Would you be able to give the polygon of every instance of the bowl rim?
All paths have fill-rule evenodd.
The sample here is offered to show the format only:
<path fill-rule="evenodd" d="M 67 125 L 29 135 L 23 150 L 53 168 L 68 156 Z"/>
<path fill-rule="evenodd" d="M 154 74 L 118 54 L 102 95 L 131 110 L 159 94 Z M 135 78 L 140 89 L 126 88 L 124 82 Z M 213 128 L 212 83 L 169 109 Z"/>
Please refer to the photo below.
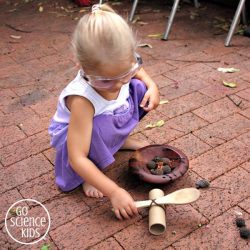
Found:
<path fill-rule="evenodd" d="M 134 151 L 133 155 L 130 157 L 129 162 L 129 169 L 143 181 L 146 182 L 156 184 L 166 184 L 179 178 L 185 174 L 188 170 L 189 166 L 189 161 L 187 156 L 179 149 L 173 146 L 171 146 L 167 144 L 152 144 L 154 145 L 150 145 L 146 146 Z M 141 167 L 131 166 L 130 160 L 133 159 L 137 160 L 135 156 L 137 152 L 139 152 L 143 151 L 148 148 L 152 148 L 153 147 L 159 147 L 164 148 L 164 147 L 176 153 L 180 156 L 181 161 L 179 165 L 173 169 L 171 173 L 164 175 L 151 175 L 153 174 L 147 172 Z"/>

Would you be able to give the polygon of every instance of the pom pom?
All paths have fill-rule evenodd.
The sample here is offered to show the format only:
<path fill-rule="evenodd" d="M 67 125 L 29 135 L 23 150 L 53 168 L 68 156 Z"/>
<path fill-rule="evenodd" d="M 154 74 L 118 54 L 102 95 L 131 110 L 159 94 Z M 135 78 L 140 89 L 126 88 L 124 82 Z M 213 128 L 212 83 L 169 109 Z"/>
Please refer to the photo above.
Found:
<path fill-rule="evenodd" d="M 167 165 L 164 165 L 162 169 L 164 174 L 169 174 L 171 172 L 171 168 Z"/>
<path fill-rule="evenodd" d="M 158 169 L 155 170 L 155 174 L 158 175 L 163 175 L 163 170 L 158 168 Z"/>
<path fill-rule="evenodd" d="M 161 169 L 156 169 L 155 173 L 156 171 L 156 175 L 163 175 L 163 170 Z"/>
<path fill-rule="evenodd" d="M 162 160 L 162 158 L 158 156 L 155 156 L 153 160 L 153 161 L 157 162 L 161 162 Z"/>
<path fill-rule="evenodd" d="M 155 169 L 156 167 L 156 163 L 153 161 L 149 161 L 147 164 L 147 168 L 150 169 Z"/>
<path fill-rule="evenodd" d="M 150 169 L 151 174 L 156 175 L 156 169 Z"/>
<path fill-rule="evenodd" d="M 172 161 L 168 158 L 164 158 L 166 157 L 162 158 L 161 159 L 164 165 L 169 165 L 171 162 Z"/>
<path fill-rule="evenodd" d="M 210 184 L 208 180 L 202 179 L 200 181 L 199 179 L 196 183 L 196 187 L 197 189 L 202 188 L 206 188 L 210 186 Z"/>
<path fill-rule="evenodd" d="M 249 229 L 245 227 L 241 227 L 240 230 L 240 234 L 241 238 L 248 239 L 250 238 L 250 230 Z"/>
<path fill-rule="evenodd" d="M 243 218 L 236 218 L 235 222 L 236 222 L 237 227 L 245 227 L 246 226 L 245 221 Z"/>

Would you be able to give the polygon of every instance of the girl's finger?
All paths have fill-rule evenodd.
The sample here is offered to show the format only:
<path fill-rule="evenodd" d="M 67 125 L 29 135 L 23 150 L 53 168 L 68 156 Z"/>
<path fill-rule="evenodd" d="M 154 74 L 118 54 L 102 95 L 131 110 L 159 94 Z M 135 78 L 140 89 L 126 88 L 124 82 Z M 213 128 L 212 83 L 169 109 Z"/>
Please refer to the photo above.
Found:
<path fill-rule="evenodd" d="M 130 218 L 125 209 L 121 209 L 120 212 L 123 217 L 124 218 L 129 219 Z"/>
<path fill-rule="evenodd" d="M 135 204 L 131 205 L 130 206 L 130 207 L 132 211 L 135 215 L 136 215 L 140 214 L 138 212 L 137 206 L 136 208 Z"/>
<path fill-rule="evenodd" d="M 148 108 L 150 108 L 150 110 L 155 109 L 156 109 L 159 104 L 159 102 L 157 100 L 153 99 L 151 99 L 150 104 L 149 102 Z"/>
<path fill-rule="evenodd" d="M 154 107 L 154 105 L 152 101 L 150 101 L 147 108 L 150 110 L 152 110 Z"/>
<path fill-rule="evenodd" d="M 149 97 L 147 93 L 146 93 L 143 98 L 143 99 L 140 104 L 140 107 L 144 107 L 148 101 Z"/>
<path fill-rule="evenodd" d="M 122 215 L 121 217 L 119 209 L 115 209 L 115 211 L 114 211 L 116 216 L 119 220 L 123 220 Z"/>
<path fill-rule="evenodd" d="M 131 208 L 130 207 L 129 205 L 126 209 L 126 211 L 129 216 L 133 216 L 133 212 Z"/>
<path fill-rule="evenodd" d="M 148 112 L 148 111 L 152 110 L 148 107 L 143 107 L 144 111 Z"/>
<path fill-rule="evenodd" d="M 152 103 L 151 102 L 148 104 L 148 106 L 142 108 L 146 111 L 149 111 L 153 109 L 154 108 Z"/>

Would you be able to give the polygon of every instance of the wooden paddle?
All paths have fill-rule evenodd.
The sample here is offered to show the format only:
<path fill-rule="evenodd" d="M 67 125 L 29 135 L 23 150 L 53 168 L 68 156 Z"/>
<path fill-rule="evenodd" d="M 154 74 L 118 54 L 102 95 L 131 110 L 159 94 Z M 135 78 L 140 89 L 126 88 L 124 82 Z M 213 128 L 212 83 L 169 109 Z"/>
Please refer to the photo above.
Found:
<path fill-rule="evenodd" d="M 187 204 L 195 201 L 199 198 L 200 194 L 200 192 L 198 189 L 194 188 L 184 188 L 171 193 L 165 196 L 159 198 L 155 200 L 156 203 L 161 205 L 168 204 L 177 204 L 175 205 L 182 204 Z M 143 201 L 136 201 L 135 204 L 137 208 L 142 208 L 151 206 L 152 200 L 145 200 Z"/>

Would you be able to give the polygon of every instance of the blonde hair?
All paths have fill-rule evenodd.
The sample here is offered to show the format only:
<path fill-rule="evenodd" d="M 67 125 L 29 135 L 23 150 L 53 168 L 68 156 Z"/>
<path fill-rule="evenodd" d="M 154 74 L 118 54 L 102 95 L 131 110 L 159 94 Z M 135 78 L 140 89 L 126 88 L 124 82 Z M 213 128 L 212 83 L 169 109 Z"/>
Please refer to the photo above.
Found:
<path fill-rule="evenodd" d="M 123 18 L 117 14 L 115 12 L 112 8 L 105 4 L 97 6 L 92 12 L 85 15 L 79 20 L 73 35 L 72 43 L 74 52 L 83 69 L 87 68 L 91 70 L 98 68 L 111 63 L 115 64 L 124 62 L 128 60 L 133 60 L 136 47 L 136 41 L 131 29 Z"/>

